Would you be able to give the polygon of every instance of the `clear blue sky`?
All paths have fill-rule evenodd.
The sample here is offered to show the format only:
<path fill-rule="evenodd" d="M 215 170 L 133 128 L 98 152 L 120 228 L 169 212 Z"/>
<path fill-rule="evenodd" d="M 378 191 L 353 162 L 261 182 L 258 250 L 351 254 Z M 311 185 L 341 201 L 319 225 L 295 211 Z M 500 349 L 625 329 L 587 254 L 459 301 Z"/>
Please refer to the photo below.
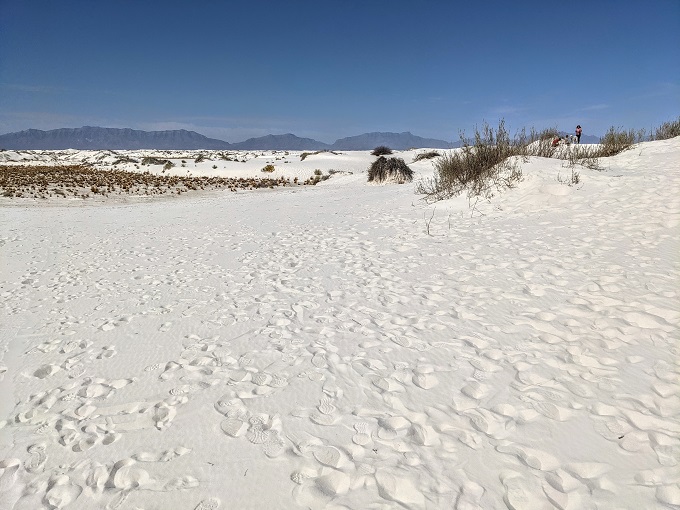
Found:
<path fill-rule="evenodd" d="M 469 133 L 476 125 L 504 118 L 511 129 L 555 127 L 569 132 L 580 122 L 586 134 L 602 135 L 609 126 L 646 129 L 680 116 L 680 0 L 497 1 L 335 0 L 296 1 L 120 0 L 102 1 L 0 0 L 0 132 L 91 125 L 145 129 L 188 129 L 231 142 L 266 134 L 292 133 L 326 142 L 369 131 L 410 131 L 417 135 L 457 141 L 460 129 Z"/>

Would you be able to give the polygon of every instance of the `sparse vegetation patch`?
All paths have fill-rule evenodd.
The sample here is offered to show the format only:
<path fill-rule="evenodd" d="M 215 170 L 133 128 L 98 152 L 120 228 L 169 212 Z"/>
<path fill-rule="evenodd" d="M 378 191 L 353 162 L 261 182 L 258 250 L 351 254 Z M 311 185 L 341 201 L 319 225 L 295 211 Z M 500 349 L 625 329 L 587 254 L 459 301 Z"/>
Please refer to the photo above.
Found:
<path fill-rule="evenodd" d="M 505 127 L 504 121 L 500 121 L 498 128 L 494 129 L 486 123 L 481 130 L 475 129 L 474 142 L 471 143 L 462 136 L 463 148 L 446 153 L 435 162 L 435 175 L 432 179 L 421 181 L 416 188 L 416 192 L 424 194 L 430 199 L 434 201 L 457 196 L 464 192 L 470 197 L 491 197 L 497 190 L 514 187 L 521 179 L 522 175 L 518 160 L 525 154 L 523 141 L 512 140 Z"/>
<path fill-rule="evenodd" d="M 368 170 L 368 182 L 382 183 L 387 182 L 395 182 L 400 184 L 413 181 L 413 172 L 404 161 L 403 159 L 394 157 L 390 158 L 386 158 L 381 155 L 377 160 L 372 163 Z"/>
<path fill-rule="evenodd" d="M 680 117 L 673 121 L 663 123 L 660 127 L 656 129 L 654 133 L 652 138 L 655 140 L 664 140 L 674 138 L 680 135 Z"/>
<path fill-rule="evenodd" d="M 437 151 L 427 151 L 429 152 L 420 153 L 416 155 L 413 161 L 414 162 L 432 159 L 440 156 L 441 154 Z"/>
<path fill-rule="evenodd" d="M 393 152 L 389 147 L 385 146 L 379 146 L 375 148 L 374 149 L 371 153 L 374 156 L 376 156 L 391 155 Z"/>
<path fill-rule="evenodd" d="M 154 195 L 181 194 L 189 191 L 227 188 L 232 191 L 274 187 L 298 184 L 296 178 L 294 182 L 282 177 L 277 179 L 265 178 L 231 178 L 158 175 L 147 172 L 129 172 L 118 170 L 100 170 L 84 166 L 0 166 L 0 195 L 4 197 L 19 198 L 41 198 L 46 199 L 51 197 L 90 198 L 94 196 L 127 195 Z"/>
<path fill-rule="evenodd" d="M 327 149 L 325 150 L 321 150 L 314 152 L 304 152 L 300 154 L 301 161 L 304 161 L 308 156 L 317 155 L 323 153 L 329 153 L 334 155 L 338 155 L 341 153 L 335 152 Z"/>

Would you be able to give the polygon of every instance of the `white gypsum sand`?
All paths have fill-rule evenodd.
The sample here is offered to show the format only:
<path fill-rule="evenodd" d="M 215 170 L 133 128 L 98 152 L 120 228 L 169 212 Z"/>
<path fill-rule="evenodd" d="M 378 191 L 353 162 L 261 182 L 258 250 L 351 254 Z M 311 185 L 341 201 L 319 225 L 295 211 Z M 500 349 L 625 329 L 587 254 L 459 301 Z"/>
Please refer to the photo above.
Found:
<path fill-rule="evenodd" d="M 46 200 L 1 199 L 0 436 L 0 507 L 11 509 L 200 509 L 324 508 L 499 509 L 669 508 L 680 504 L 680 424 L 679 367 L 680 139 L 645 143 L 603 162 L 603 173 L 578 167 L 581 182 L 574 187 L 558 182 L 571 173 L 561 161 L 533 158 L 523 166 L 524 179 L 517 188 L 470 207 L 465 197 L 426 206 L 414 192 L 414 185 L 367 185 L 365 172 L 373 157 L 367 152 L 311 155 L 300 162 L 300 153 L 289 153 L 289 164 L 269 153 L 240 162 L 199 161 L 193 172 L 258 176 L 266 161 L 276 162 L 276 172 L 307 179 L 315 169 L 349 171 L 314 186 L 243 192 L 213 191 L 162 199 Z M 77 162 L 93 153 L 66 151 L 51 160 Z M 412 164 L 417 180 L 432 173 L 431 160 Z M 395 153 L 410 163 L 417 151 Z M 183 172 L 180 154 L 172 171 Z M 47 157 L 33 152 L 31 165 Z"/>

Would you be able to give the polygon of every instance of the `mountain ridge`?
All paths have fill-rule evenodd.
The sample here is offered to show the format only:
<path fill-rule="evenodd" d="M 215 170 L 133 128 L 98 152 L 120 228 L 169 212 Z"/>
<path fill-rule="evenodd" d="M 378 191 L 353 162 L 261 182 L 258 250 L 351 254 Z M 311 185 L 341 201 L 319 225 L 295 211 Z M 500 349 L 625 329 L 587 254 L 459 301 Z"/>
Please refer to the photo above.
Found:
<path fill-rule="evenodd" d="M 415 147 L 420 148 L 451 148 L 457 145 L 447 141 L 416 136 L 409 132 L 396 133 L 390 132 L 374 132 L 338 139 L 332 145 L 309 138 L 302 138 L 290 133 L 282 135 L 267 135 L 233 143 L 207 137 L 194 131 L 183 130 L 146 131 L 127 128 L 111 128 L 91 126 L 84 126 L 80 128 L 61 128 L 50 130 L 31 129 L 0 135 L 0 149 L 13 150 L 62 150 L 67 149 L 90 150 L 137 150 L 141 149 L 172 150 L 204 149 L 209 150 L 370 150 L 379 145 L 386 145 L 395 150 L 401 150 Z"/>

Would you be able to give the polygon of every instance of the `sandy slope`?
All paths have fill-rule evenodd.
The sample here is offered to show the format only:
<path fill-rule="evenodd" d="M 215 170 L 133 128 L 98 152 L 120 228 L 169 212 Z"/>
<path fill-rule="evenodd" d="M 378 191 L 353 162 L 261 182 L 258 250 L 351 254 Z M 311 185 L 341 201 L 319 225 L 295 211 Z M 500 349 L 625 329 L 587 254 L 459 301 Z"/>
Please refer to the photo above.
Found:
<path fill-rule="evenodd" d="M 557 161 L 535 159 L 524 166 L 525 179 L 519 187 L 470 210 L 465 198 L 424 206 L 410 185 L 368 186 L 362 174 L 371 158 L 364 152 L 329 156 L 315 167 L 347 169 L 356 174 L 335 177 L 314 187 L 240 193 L 214 192 L 158 201 L 52 203 L 47 206 L 4 200 L 0 213 L 2 327 L 0 463 L 0 506 L 19 509 L 405 508 L 512 509 L 670 508 L 680 504 L 680 412 L 679 367 L 680 139 L 649 143 L 605 161 L 606 172 L 582 170 L 579 188 L 558 183 L 557 176 L 569 173 Z M 422 161 L 415 169 L 426 175 L 432 164 Z"/>

